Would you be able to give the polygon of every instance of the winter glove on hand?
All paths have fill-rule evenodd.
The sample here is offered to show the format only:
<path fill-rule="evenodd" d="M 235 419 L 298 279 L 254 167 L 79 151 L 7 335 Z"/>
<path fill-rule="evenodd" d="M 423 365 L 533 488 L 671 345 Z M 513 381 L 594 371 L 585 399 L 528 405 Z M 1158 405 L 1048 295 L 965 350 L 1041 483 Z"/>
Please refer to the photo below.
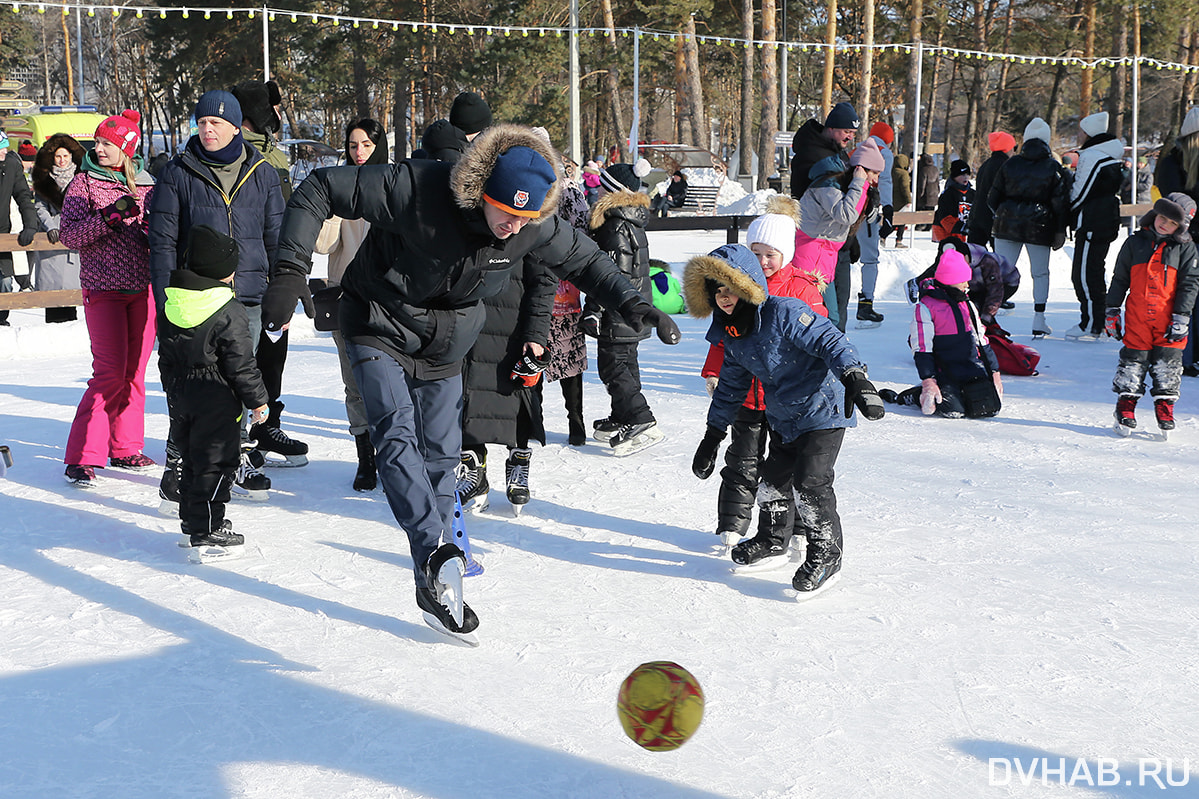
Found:
<path fill-rule="evenodd" d="M 719 378 L 716 376 L 708 376 L 705 381 L 705 385 L 709 398 L 713 396 L 719 382 Z"/>
<path fill-rule="evenodd" d="M 926 378 L 921 382 L 922 389 L 920 397 L 921 410 L 924 415 L 932 415 L 936 409 L 936 405 L 942 402 L 942 396 L 937 382 L 935 378 Z"/>
<path fill-rule="evenodd" d="M 580 320 L 580 327 L 584 334 L 595 338 L 599 337 L 601 317 L 601 313 L 597 310 L 592 309 L 590 310 L 585 310 Z"/>
<path fill-rule="evenodd" d="M 521 359 L 517 361 L 510 374 L 510 378 L 520 387 L 530 388 L 536 385 L 541 378 L 543 372 L 550 360 L 548 351 L 540 358 L 530 351 L 526 351 Z"/>
<path fill-rule="evenodd" d="M 882 221 L 880 225 L 879 234 L 880 240 L 888 238 L 894 230 L 893 217 L 893 206 L 885 204 L 882 208 Z"/>
<path fill-rule="evenodd" d="M 1188 316 L 1180 314 L 1173 314 L 1171 325 L 1165 335 L 1165 339 L 1169 342 L 1174 343 L 1182 341 L 1187 337 L 1190 321 Z"/>
<path fill-rule="evenodd" d="M 28 247 L 33 241 L 35 236 L 38 231 L 32 228 L 23 228 L 18 234 L 17 242 L 20 247 Z"/>
<path fill-rule="evenodd" d="M 1105 327 L 1105 331 L 1109 337 L 1115 338 L 1117 340 L 1122 340 L 1121 311 L 1120 307 L 1114 307 L 1106 309 Z"/>
<path fill-rule="evenodd" d="M 47 238 L 51 244 L 55 244 L 59 243 L 60 239 L 60 233 L 58 228 L 53 228 L 47 231 Z"/>
<path fill-rule="evenodd" d="M 100 210 L 101 217 L 110 228 L 117 228 L 123 220 L 137 216 L 139 209 L 136 199 L 129 195 L 121 195 L 116 201 Z"/>
<path fill-rule="evenodd" d="M 885 414 L 884 404 L 875 387 L 868 379 L 864 370 L 860 368 L 851 368 L 842 375 L 841 380 L 845 387 L 845 415 L 848 419 L 852 414 L 852 410 L 855 405 L 866 419 L 873 421 L 883 418 Z"/>
<path fill-rule="evenodd" d="M 295 311 L 297 301 L 302 302 L 306 315 L 311 318 L 316 315 L 305 276 L 301 272 L 292 271 L 289 264 L 289 271 L 277 272 L 271 279 L 263 296 L 261 306 L 262 327 L 269 332 L 279 333 L 290 321 Z"/>
<path fill-rule="evenodd" d="M 681 338 L 681 334 L 677 325 L 671 317 L 643 299 L 635 299 L 622 307 L 621 312 L 623 319 L 637 332 L 643 331 L 647 325 L 654 325 L 660 340 L 664 343 L 671 345 L 677 344 Z"/>
<path fill-rule="evenodd" d="M 692 468 L 693 473 L 700 479 L 707 479 L 713 473 L 719 446 L 725 436 L 725 431 L 709 425 L 702 440 L 697 448 L 693 461 Z"/>

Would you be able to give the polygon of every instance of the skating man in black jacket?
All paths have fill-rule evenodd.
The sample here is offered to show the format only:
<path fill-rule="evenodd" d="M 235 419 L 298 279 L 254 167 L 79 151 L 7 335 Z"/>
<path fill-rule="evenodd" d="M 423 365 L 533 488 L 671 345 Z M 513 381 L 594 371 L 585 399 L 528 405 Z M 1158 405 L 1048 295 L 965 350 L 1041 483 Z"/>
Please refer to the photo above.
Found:
<path fill-rule="evenodd" d="M 265 329 L 278 330 L 289 322 L 299 300 L 311 314 L 306 278 L 311 266 L 311 251 L 323 221 L 331 215 L 369 220 L 371 229 L 343 277 L 339 323 L 368 414 L 382 484 L 396 520 L 408 535 L 416 575 L 417 601 L 430 624 L 457 635 L 469 635 L 479 622 L 468 606 L 450 601 L 453 571 L 466 565 L 449 540 L 454 510 L 455 472 L 461 450 L 462 360 L 475 341 L 486 314 L 481 300 L 500 292 L 514 271 L 529 257 L 621 313 L 636 329 L 652 324 L 666 343 L 676 343 L 680 333 L 670 317 L 652 308 L 595 244 L 557 218 L 559 155 L 527 127 L 498 124 L 482 132 L 457 165 L 423 159 L 382 166 L 317 170 L 295 191 L 284 215 L 277 258 L 262 309 Z"/>

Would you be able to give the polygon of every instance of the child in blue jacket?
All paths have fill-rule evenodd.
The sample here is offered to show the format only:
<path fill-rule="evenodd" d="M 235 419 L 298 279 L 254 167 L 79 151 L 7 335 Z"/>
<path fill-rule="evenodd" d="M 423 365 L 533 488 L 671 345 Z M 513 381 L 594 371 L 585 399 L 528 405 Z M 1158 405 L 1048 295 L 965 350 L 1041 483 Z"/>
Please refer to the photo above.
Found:
<path fill-rule="evenodd" d="M 683 278 L 689 312 L 697 318 L 714 317 L 706 339 L 713 344 L 724 342 L 725 359 L 709 410 L 707 431 L 696 452 L 692 470 L 703 480 L 713 472 L 718 447 L 755 377 L 762 384 L 771 436 L 770 452 L 760 474 L 758 500 L 763 506 L 772 501 L 784 504 L 793 492 L 796 510 L 792 533 L 802 534 L 807 540 L 806 559 L 793 576 L 792 586 L 803 596 L 824 586 L 840 571 L 843 539 L 833 486 L 835 462 L 847 427 L 854 426 L 853 405 L 872 421 L 883 417 L 883 405 L 854 346 L 834 324 L 799 299 L 767 295 L 766 279 L 756 256 L 744 245 L 727 245 L 689 261 Z M 786 551 L 786 543 L 777 528 L 767 528 L 733 548 L 732 560 L 745 565 Z"/>

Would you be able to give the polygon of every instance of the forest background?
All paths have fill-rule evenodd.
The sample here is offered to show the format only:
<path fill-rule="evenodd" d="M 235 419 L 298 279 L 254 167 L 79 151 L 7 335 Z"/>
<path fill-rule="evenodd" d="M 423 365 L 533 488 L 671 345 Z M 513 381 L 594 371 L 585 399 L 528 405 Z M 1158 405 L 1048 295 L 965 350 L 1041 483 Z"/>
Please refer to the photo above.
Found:
<path fill-rule="evenodd" d="M 1110 112 L 1112 132 L 1131 141 L 1133 93 L 1139 106 L 1138 140 L 1145 149 L 1171 141 L 1193 99 L 1199 77 L 1199 5 L 1179 0 L 1119 2 L 1100 0 L 889 2 L 882 0 L 632 0 L 579 0 L 582 152 L 589 157 L 616 146 L 626 159 L 637 84 L 640 140 L 690 143 L 713 151 L 739 174 L 757 174 L 760 187 L 779 164 L 775 142 L 780 129 L 791 131 L 838 100 L 853 101 L 865 125 L 884 119 L 897 131 L 896 150 L 911 148 L 906 132 L 916 127 L 916 86 L 920 87 L 919 139 L 977 165 L 987 155 L 986 133 L 1000 128 L 1018 134 L 1032 117 L 1048 120 L 1060 150 L 1075 145 L 1079 117 L 1102 109 Z M 341 148 L 341 130 L 349 120 L 367 116 L 382 120 L 408 154 L 429 122 L 447 115 L 452 98 L 465 89 L 483 94 L 498 120 L 545 126 L 561 148 L 569 135 L 569 6 L 560 0 L 427 0 L 316 2 L 272 6 L 267 25 L 271 75 L 282 87 L 284 117 L 292 136 L 319 138 Z M 181 4 L 70 7 L 7 2 L 0 37 L 0 76 L 24 81 L 26 96 L 47 103 L 75 103 L 77 88 L 105 113 L 134 107 L 175 148 L 201 92 L 263 77 L 263 15 L 235 5 L 185 9 Z M 787 96 L 780 98 L 782 69 Z"/>

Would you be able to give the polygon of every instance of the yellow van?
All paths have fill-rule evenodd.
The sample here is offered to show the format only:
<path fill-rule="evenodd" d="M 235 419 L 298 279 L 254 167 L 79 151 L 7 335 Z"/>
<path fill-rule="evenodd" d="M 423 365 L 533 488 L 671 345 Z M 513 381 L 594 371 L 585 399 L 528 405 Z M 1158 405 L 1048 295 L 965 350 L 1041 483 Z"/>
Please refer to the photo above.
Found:
<path fill-rule="evenodd" d="M 94 132 L 108 116 L 97 112 L 96 106 L 85 105 L 81 106 L 41 106 L 38 113 L 9 116 L 0 121 L 0 125 L 9 137 L 9 149 L 16 151 L 22 141 L 29 140 L 39 149 L 50 136 L 59 133 L 65 133 L 73 137 L 86 149 L 91 149 L 94 143 Z"/>

